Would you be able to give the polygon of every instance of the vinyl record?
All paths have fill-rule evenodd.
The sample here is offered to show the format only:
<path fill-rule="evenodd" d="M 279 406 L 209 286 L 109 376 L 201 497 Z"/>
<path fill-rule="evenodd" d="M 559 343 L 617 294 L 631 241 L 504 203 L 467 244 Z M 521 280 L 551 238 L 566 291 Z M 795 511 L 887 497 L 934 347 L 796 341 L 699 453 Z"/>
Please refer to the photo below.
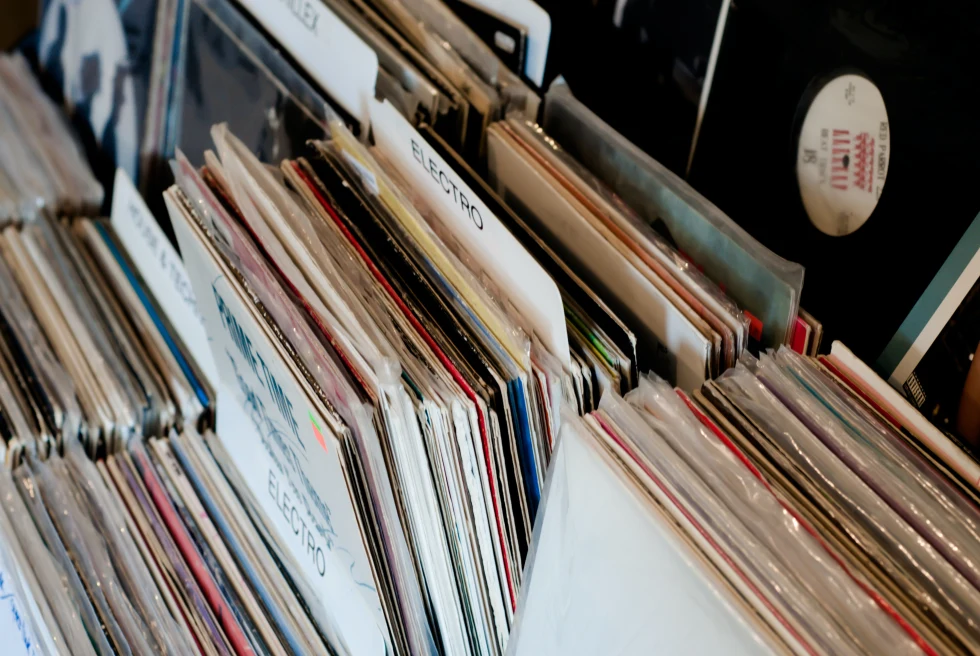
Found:
<path fill-rule="evenodd" d="M 975 154 L 980 134 L 972 117 L 980 83 L 970 67 L 980 53 L 980 16 L 976 5 L 958 2 L 925 5 L 882 1 L 836 0 L 804 3 L 746 0 L 732 5 L 725 28 L 719 59 L 689 177 L 695 187 L 772 250 L 807 267 L 803 305 L 824 324 L 831 339 L 845 340 L 863 359 L 874 361 L 902 324 L 977 215 L 980 203 L 974 191 L 978 167 Z"/>

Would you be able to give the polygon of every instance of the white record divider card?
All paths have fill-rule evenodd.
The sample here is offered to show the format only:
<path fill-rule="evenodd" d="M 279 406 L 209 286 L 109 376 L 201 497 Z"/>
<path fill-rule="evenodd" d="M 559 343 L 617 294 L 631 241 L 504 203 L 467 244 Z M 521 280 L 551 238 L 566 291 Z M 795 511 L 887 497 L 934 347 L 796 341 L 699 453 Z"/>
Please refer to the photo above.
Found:
<path fill-rule="evenodd" d="M 169 241 L 126 172 L 120 168 L 116 170 L 110 219 L 112 227 L 130 256 L 145 283 L 212 387 L 217 383 L 218 375 L 202 316 L 197 305 L 192 286 L 181 258 Z"/>
<path fill-rule="evenodd" d="M 375 96 L 378 68 L 378 55 L 335 14 L 319 0 L 292 0 L 285 2 L 266 0 L 240 0 L 240 3 L 337 103 L 360 122 L 365 132 L 369 121 L 368 104 Z"/>
<path fill-rule="evenodd" d="M 504 292 L 546 347 L 567 368 L 571 367 L 564 310 L 559 290 L 551 277 L 449 165 L 388 101 L 381 102 L 373 100 L 370 107 L 371 123 L 376 145 L 405 179 L 411 183 L 467 252 Z"/>
<path fill-rule="evenodd" d="M 246 305 L 234 283 L 226 277 L 208 250 L 185 222 L 175 221 L 174 227 L 206 326 L 218 371 L 217 434 L 277 534 L 279 542 L 286 547 L 333 621 L 345 654 L 381 656 L 390 650 L 387 626 L 340 459 L 338 441 L 322 433 L 329 425 L 314 407 L 260 323 L 255 310 Z"/>

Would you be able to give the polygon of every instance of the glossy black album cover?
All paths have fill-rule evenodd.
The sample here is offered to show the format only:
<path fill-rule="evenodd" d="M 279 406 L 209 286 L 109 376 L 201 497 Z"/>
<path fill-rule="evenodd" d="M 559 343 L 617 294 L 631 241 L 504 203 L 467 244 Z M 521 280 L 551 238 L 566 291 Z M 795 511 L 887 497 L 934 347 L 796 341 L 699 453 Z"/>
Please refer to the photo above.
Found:
<path fill-rule="evenodd" d="M 703 92 L 709 85 L 709 64 L 720 19 L 730 0 L 537 0 L 551 14 L 553 23 L 548 69 L 552 77 L 560 72 L 578 98 L 615 129 L 674 172 L 683 175 L 689 156 Z"/>
<path fill-rule="evenodd" d="M 157 0 L 48 0 L 42 3 L 37 55 L 40 66 L 77 120 L 83 142 L 90 153 L 104 155 L 94 162 L 97 174 L 104 182 L 117 165 L 127 171 L 133 179 L 137 179 L 141 142 L 151 75 L 157 6 Z"/>

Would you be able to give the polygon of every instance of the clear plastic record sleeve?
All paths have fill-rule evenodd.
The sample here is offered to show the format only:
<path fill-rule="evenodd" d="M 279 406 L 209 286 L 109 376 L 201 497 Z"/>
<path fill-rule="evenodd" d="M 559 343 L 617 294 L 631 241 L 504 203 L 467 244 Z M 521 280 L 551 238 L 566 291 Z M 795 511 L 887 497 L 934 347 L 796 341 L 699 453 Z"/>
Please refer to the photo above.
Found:
<path fill-rule="evenodd" d="M 71 331 L 65 322 L 56 302 L 52 297 L 44 278 L 36 268 L 18 230 L 14 227 L 8 227 L 0 240 L 0 251 L 22 290 L 30 308 L 48 339 L 52 349 L 75 383 L 75 391 L 85 419 L 93 445 L 101 439 L 106 439 L 111 435 L 113 427 L 112 412 L 105 400 L 101 387 L 93 380 L 91 371 Z"/>
<path fill-rule="evenodd" d="M 695 417 L 678 394 L 666 384 L 651 377 L 642 379 L 638 389 L 628 395 L 627 400 L 660 435 L 670 443 L 675 453 L 691 467 L 691 473 L 699 477 L 724 508 L 715 517 L 725 532 L 737 536 L 741 526 L 759 541 L 750 552 L 754 560 L 769 560 L 778 596 L 789 602 L 790 608 L 805 609 L 797 616 L 815 646 L 829 653 L 867 653 L 881 650 L 900 653 L 919 653 L 919 648 L 888 607 L 853 577 L 827 548 L 809 525 L 804 525 L 791 509 L 783 505 L 763 481 L 759 480 L 736 447 L 712 432 Z"/>
<path fill-rule="evenodd" d="M 435 68 L 419 69 L 426 64 L 419 53 L 405 39 L 382 20 L 370 7 L 362 3 L 349 4 L 335 0 L 329 0 L 327 4 L 350 28 L 374 50 L 378 57 L 379 63 L 377 94 L 395 104 L 406 118 L 412 122 L 424 120 L 438 126 L 448 135 L 453 135 L 453 142 L 462 144 L 463 136 L 461 119 L 465 118 L 465 110 L 460 106 L 461 96 Z"/>
<path fill-rule="evenodd" d="M 70 654 L 64 636 L 66 632 L 81 628 L 81 633 L 67 633 L 74 639 L 87 641 L 79 646 L 80 653 L 94 654 L 81 626 L 72 622 L 70 604 L 55 585 L 57 575 L 52 562 L 40 560 L 46 553 L 43 548 L 29 558 L 28 550 L 35 547 L 40 538 L 33 524 L 24 524 L 24 512 L 9 501 L 16 500 L 16 492 L 10 495 L 10 472 L 4 471 L 0 491 L 3 507 L 0 511 L 0 566 L 3 570 L 4 591 L 0 594 L 14 609 L 8 617 L 16 622 L 18 615 L 26 618 L 21 629 L 24 652 L 31 653 L 31 647 L 41 647 L 46 654 Z M 10 514 L 18 514 L 16 527 Z M 60 620 L 65 620 L 65 632 L 61 629 Z M 23 535 L 18 535 L 18 530 L 23 530 Z"/>
<path fill-rule="evenodd" d="M 103 202 L 103 189 L 90 170 L 79 144 L 69 128 L 66 118 L 45 94 L 31 73 L 29 65 L 22 54 L 0 56 L 0 133 L 5 146 L 0 155 L 0 219 L 33 218 L 43 209 L 54 211 L 95 211 Z"/>
<path fill-rule="evenodd" d="M 503 534 L 508 517 L 527 522 L 525 496 L 518 494 L 514 497 L 521 502 L 520 509 L 509 507 L 514 489 L 508 495 L 506 482 L 500 481 L 497 476 L 504 471 L 491 463 L 507 463 L 507 478 L 522 490 L 520 469 L 512 468 L 518 461 L 514 433 L 518 414 L 526 418 L 526 411 L 513 407 L 512 388 L 475 347 L 462 342 L 454 344 L 450 335 L 463 328 L 449 314 L 444 323 L 435 322 L 430 314 L 438 308 L 448 308 L 446 301 L 436 294 L 429 281 L 411 266 L 404 251 L 394 247 L 389 258 L 369 261 L 391 273 L 374 272 L 377 279 L 386 283 L 386 292 L 399 306 L 396 311 L 410 320 L 408 329 L 419 334 L 441 364 L 466 397 L 475 404 L 476 416 L 471 419 L 483 442 L 484 466 L 492 468 L 488 471 L 489 497 L 492 502 L 498 536 Z M 511 595 L 516 581 L 517 565 L 507 564 L 520 556 L 511 548 L 502 573 L 508 580 Z M 397 282 L 388 276 L 407 276 L 409 280 L 417 280 L 418 284 L 410 288 L 400 287 L 403 293 L 408 292 L 404 299 L 387 286 Z M 363 201 L 350 198 L 351 204 L 342 201 L 348 212 L 358 211 L 355 204 Z M 347 186 L 339 187 L 334 179 L 331 192 L 349 194 Z M 472 355 L 456 359 L 455 348 L 463 348 Z M 324 169 L 321 180 L 333 180 L 336 174 Z M 421 301 L 417 296 L 424 293 L 429 300 Z M 358 230 L 369 228 L 366 222 Z M 518 525 L 518 533 L 526 531 Z M 499 514 L 504 507 L 503 519 Z M 374 249 L 383 242 L 377 241 Z"/>
<path fill-rule="evenodd" d="M 488 133 L 489 168 L 491 177 L 505 201 L 525 210 L 525 217 L 533 217 L 536 227 L 558 251 L 575 263 L 576 270 L 609 299 L 615 299 L 617 313 L 625 318 L 634 331 L 640 331 L 641 349 L 638 354 L 642 366 L 653 368 L 686 388 L 699 385 L 710 376 L 713 352 L 717 358 L 712 338 L 704 333 L 710 329 L 703 325 L 697 326 L 675 303 L 683 303 L 642 264 L 623 251 L 624 246 L 609 234 L 604 234 L 586 215 L 590 211 L 565 190 L 559 188 L 554 178 L 522 154 L 520 145 L 494 125 Z"/>
<path fill-rule="evenodd" d="M 919 604 L 930 620 L 963 644 L 975 642 L 977 633 L 976 614 L 967 610 L 980 603 L 980 594 L 929 544 L 900 515 L 895 512 L 816 436 L 828 430 L 804 415 L 799 418 L 782 403 L 791 402 L 779 380 L 759 366 L 757 376 L 743 363 L 718 379 L 717 386 L 773 441 L 765 450 L 778 449 L 799 469 L 792 475 L 800 480 L 809 480 L 825 498 L 822 507 L 879 568 Z"/>
<path fill-rule="evenodd" d="M 621 371 L 631 387 L 637 371 L 636 337 L 622 321 L 608 306 L 554 250 L 538 235 L 500 197 L 460 156 L 451 149 L 441 137 L 425 126 L 420 126 L 430 146 L 447 161 L 452 163 L 455 170 L 469 186 L 543 267 L 555 281 L 561 293 L 567 319 L 580 323 L 587 320 L 591 326 L 582 328 L 600 334 L 609 347 L 620 355 Z M 557 420 L 559 412 L 557 405 L 553 416 Z"/>
<path fill-rule="evenodd" d="M 723 368 L 731 367 L 748 342 L 750 321 L 727 295 L 653 229 L 647 225 L 622 201 L 584 167 L 562 150 L 560 146 L 537 126 L 529 121 L 510 118 L 506 124 L 524 144 L 531 147 L 530 152 L 537 154 L 556 178 L 608 225 L 611 231 L 642 259 L 703 318 L 723 337 Z"/>
<path fill-rule="evenodd" d="M 393 407 L 388 406 L 394 400 L 392 397 L 392 391 L 389 386 L 383 384 L 373 393 L 378 395 L 378 401 L 382 403 L 382 407 L 389 407 L 384 416 L 388 417 L 389 422 L 396 414 Z M 228 135 L 222 136 L 218 135 L 219 148 L 222 149 L 225 155 L 226 162 L 231 162 L 236 159 L 228 148 L 233 142 L 228 141 Z M 276 258 L 281 264 L 281 270 L 285 271 L 291 269 L 293 265 L 283 261 L 281 257 Z M 348 357 L 352 357 L 356 354 L 350 352 L 350 340 L 345 338 L 339 341 L 342 344 L 348 344 L 344 348 L 348 349 Z M 391 365 L 378 360 L 375 357 L 373 367 L 390 367 Z M 268 242 L 268 239 L 264 239 L 267 249 L 274 251 L 278 250 L 279 246 Z M 267 182 L 265 187 L 271 190 L 274 195 L 276 193 Z M 397 433 L 388 439 L 398 440 Z M 372 388 L 378 383 L 369 383 Z M 339 338 L 338 334 L 334 332 L 334 337 Z M 241 163 L 233 165 L 238 168 Z M 386 397 L 388 399 L 387 403 L 383 402 Z M 302 288 L 302 283 L 297 282 Z M 321 315 L 321 319 L 327 318 Z M 297 271 L 294 276 L 299 274 Z M 259 224 L 252 224 L 258 226 Z M 388 391 L 385 391 L 387 387 Z"/>
<path fill-rule="evenodd" d="M 766 356 L 760 369 L 770 372 L 783 383 L 784 389 L 793 390 L 793 409 L 830 427 L 820 436 L 829 438 L 827 445 L 880 496 L 944 556 L 974 587 L 979 588 L 977 545 L 980 541 L 980 511 L 963 499 L 947 480 L 937 476 L 920 458 L 901 443 L 901 439 L 875 422 L 868 412 L 849 402 L 816 367 L 786 348 L 773 355 Z"/>
<path fill-rule="evenodd" d="M 439 366 L 431 371 L 437 374 L 434 378 L 428 368 L 434 366 L 424 356 L 429 347 L 423 343 L 412 346 L 405 352 L 398 345 L 416 330 L 411 323 L 405 323 L 403 327 L 390 334 L 393 346 L 402 352 L 403 377 L 409 384 L 413 396 L 417 396 L 422 405 L 419 409 L 419 420 L 425 416 L 423 433 L 427 439 L 444 440 L 443 434 L 455 427 L 462 444 L 466 444 L 472 435 L 480 435 L 482 430 L 476 424 L 478 411 L 487 412 L 476 405 L 467 410 L 468 418 L 462 420 L 457 413 L 456 406 L 464 407 L 470 402 L 465 400 L 464 389 L 457 388 L 452 378 L 439 375 Z M 435 475 L 435 482 L 441 496 L 444 511 L 448 513 L 445 520 L 449 526 L 455 521 L 452 512 L 444 510 L 451 504 L 448 489 L 460 486 L 458 475 L 450 475 L 456 467 L 438 467 L 434 472 L 442 472 L 442 476 Z M 473 516 L 476 520 L 478 529 L 484 523 L 487 513 L 476 495 L 473 499 Z M 483 460 L 478 466 L 481 482 L 485 486 L 492 484 L 492 479 L 483 478 L 488 464 Z M 431 453 L 454 449 L 448 443 L 438 442 L 442 447 L 430 442 Z M 361 258 L 357 253 L 352 253 L 354 260 L 350 262 L 354 268 L 344 267 L 351 271 L 355 270 Z M 491 498 L 493 493 L 490 487 L 485 487 L 484 499 Z M 396 307 L 392 307 L 393 317 L 400 317 L 401 311 Z M 495 547 L 492 552 L 499 558 L 504 557 L 501 551 Z M 378 288 L 382 299 L 388 298 L 388 292 Z M 465 553 L 469 547 L 459 546 L 459 553 Z M 484 559 L 489 557 L 489 552 L 481 547 Z M 500 565 L 499 571 L 504 573 L 506 565 Z M 284 170 L 290 173 L 288 164 L 284 163 Z M 470 487 L 470 494 L 477 492 L 476 488 Z M 491 564 L 485 571 L 494 572 Z M 462 506 L 454 506 L 457 512 L 461 511 Z M 483 455 L 483 451 L 475 449 L 476 454 Z M 344 255 L 338 253 L 338 258 L 343 261 Z M 458 456 L 449 456 L 452 463 Z M 446 414 L 451 406 L 452 414 Z M 400 337 L 398 331 L 404 331 Z M 452 423 L 446 420 L 453 418 Z M 461 535 L 457 532 L 451 534 Z"/>
<path fill-rule="evenodd" d="M 197 165 L 203 164 L 203 152 L 211 146 L 210 130 L 213 125 L 225 121 L 250 150 L 266 161 L 302 154 L 307 139 L 323 137 L 327 118 L 338 110 L 295 68 L 295 64 L 244 16 L 240 8 L 228 0 L 185 0 L 190 3 L 187 39 L 193 46 L 189 48 L 183 83 L 187 90 L 183 96 L 181 133 L 178 147 Z"/>
<path fill-rule="evenodd" d="M 546 97 L 543 128 L 562 148 L 586 166 L 653 227 L 664 229 L 678 249 L 692 259 L 713 280 L 724 285 L 726 292 L 744 309 L 752 313 L 761 324 L 755 336 L 763 347 L 777 346 L 790 340 L 797 316 L 804 271 L 802 266 L 782 259 L 764 247 L 686 183 L 621 136 L 577 100 L 562 80 L 554 82 Z"/>

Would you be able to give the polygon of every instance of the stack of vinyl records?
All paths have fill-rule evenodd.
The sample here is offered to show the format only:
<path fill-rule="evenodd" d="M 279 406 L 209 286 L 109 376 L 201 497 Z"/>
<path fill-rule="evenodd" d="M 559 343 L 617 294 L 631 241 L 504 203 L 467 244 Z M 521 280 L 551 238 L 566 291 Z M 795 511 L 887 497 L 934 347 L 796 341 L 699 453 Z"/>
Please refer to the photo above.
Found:
<path fill-rule="evenodd" d="M 512 638 L 518 654 L 589 653 L 611 645 L 632 652 L 670 645 L 702 652 L 721 648 L 740 653 L 974 653 L 978 647 L 978 537 L 977 480 L 957 474 L 976 463 L 947 440 L 926 441 L 928 422 L 839 343 L 828 357 L 806 358 L 785 347 L 757 359 L 745 354 L 738 366 L 689 395 L 649 376 L 625 400 L 610 394 L 582 421 L 568 416 L 545 497 L 519 625 Z M 622 561 L 599 563 L 597 553 L 616 548 Z M 596 597 L 580 594 L 597 576 L 603 581 Z M 558 608 L 553 603 L 558 594 L 573 601 Z M 569 526 L 571 515 L 584 525 Z M 700 624 L 713 628 L 699 635 Z M 627 546 L 627 533 L 638 542 Z"/>
<path fill-rule="evenodd" d="M 0 154 L 0 220 L 32 218 L 41 210 L 72 212 L 98 211 L 103 201 L 103 190 L 89 168 L 79 143 L 69 128 L 66 118 L 44 93 L 23 56 L 0 53 L 0 140 L 3 144 Z"/>
<path fill-rule="evenodd" d="M 213 131 L 218 152 L 199 173 L 180 155 L 173 166 L 178 183 L 165 197 L 193 281 L 213 285 L 204 314 L 210 334 L 230 331 L 237 352 L 228 355 L 240 391 L 252 381 L 250 353 L 260 354 L 261 370 L 275 372 L 269 360 L 280 357 L 286 371 L 274 378 L 278 387 L 291 374 L 301 390 L 282 394 L 277 413 L 290 433 L 295 408 L 313 406 L 316 454 L 334 459 L 341 475 L 340 492 L 323 487 L 324 507 L 312 502 L 313 526 L 337 524 L 338 503 L 349 504 L 355 533 L 337 536 L 371 578 L 358 593 L 365 612 L 384 611 L 374 632 L 401 652 L 422 653 L 437 645 L 447 652 L 503 653 L 539 493 L 557 425 L 556 419 L 565 381 L 560 358 L 529 337 L 429 225 L 399 186 L 339 124 L 333 141 L 316 143 L 308 158 L 283 162 L 277 174 L 266 169 L 221 125 Z M 357 616 L 357 599 L 328 599 L 339 615 Z M 285 469 L 298 490 L 303 490 L 306 462 Z M 341 642 L 363 641 L 350 623 L 339 627 Z M 270 444 L 277 457 L 289 459 L 294 445 Z M 262 347 L 257 329 L 271 338 L 270 356 Z M 195 251 L 210 271 L 196 270 Z M 256 384 L 271 387 L 263 372 Z M 305 459 L 313 456 L 300 438 Z"/>
<path fill-rule="evenodd" d="M 768 251 L 675 175 L 637 149 L 577 101 L 564 84 L 556 83 L 542 101 L 510 72 L 496 49 L 434 0 L 359 2 L 330 1 L 317 11 L 315 19 L 351 37 L 343 76 L 331 62 L 305 56 L 306 33 L 300 38 L 287 29 L 285 17 L 256 3 L 244 3 L 252 18 L 280 42 L 275 44 L 241 12 L 223 0 L 196 0 L 190 4 L 190 37 L 198 45 L 188 58 L 186 76 L 196 93 L 183 95 L 181 149 L 197 167 L 203 164 L 210 126 L 224 121 L 249 149 L 267 163 L 305 155 L 305 140 L 321 137 L 336 108 L 362 142 L 374 141 L 394 168 L 437 208 L 439 196 L 448 196 L 464 210 L 472 197 L 461 202 L 448 181 L 431 178 L 445 168 L 453 171 L 555 279 L 564 297 L 589 314 L 625 355 L 690 388 L 730 367 L 744 347 L 773 347 L 786 342 L 811 353 L 819 346 L 820 324 L 799 310 L 804 269 Z M 448 108 L 469 119 L 461 122 L 436 108 Z M 370 90 L 352 99 L 351 92 L 364 86 Z M 480 90 L 492 103 L 475 102 Z M 441 42 L 438 49 L 424 47 L 434 38 Z M 443 167 L 425 173 L 430 161 Z M 319 86 L 311 86 L 296 64 Z M 417 150 L 410 150 L 414 127 Z M 317 48 L 336 47 L 317 41 Z"/>
<path fill-rule="evenodd" d="M 0 560 L 4 632 L 18 653 L 172 653 L 329 653 L 318 626 L 327 624 L 322 607 L 297 603 L 294 591 L 304 586 L 295 565 L 270 536 L 263 517 L 219 440 L 194 428 L 208 422 L 211 391 L 107 223 L 92 220 L 54 221 L 43 216 L 22 227 L 9 226 L 0 237 L 0 277 L 2 437 L 5 467 L 1 475 Z"/>
<path fill-rule="evenodd" d="M 980 647 L 978 464 L 841 347 L 818 359 L 823 327 L 799 307 L 804 268 L 767 250 L 691 187 L 603 123 L 560 80 L 537 96 L 534 35 L 464 1 L 413 0 L 329 0 L 285 8 L 248 0 L 161 2 L 166 20 L 152 51 L 159 77 L 141 151 L 171 150 L 173 185 L 161 196 L 184 262 L 159 268 L 182 303 L 176 311 L 153 268 L 162 234 L 130 201 L 139 194 L 117 173 L 112 221 L 52 218 L 92 207 L 102 197 L 60 118 L 17 59 L 0 59 L 0 137 L 18 153 L 0 152 L 0 214 L 21 220 L 0 233 L 0 419 L 6 467 L 0 478 L 0 596 L 28 652 L 166 653 L 515 654 L 632 653 L 651 651 L 824 654 L 970 652 Z"/>
<path fill-rule="evenodd" d="M 235 472 L 216 438 L 186 428 L 180 435 L 131 441 L 127 448 L 93 462 L 75 440 L 65 445 L 64 455 L 32 458 L 0 475 L 3 510 L 0 514 L 4 633 L 11 653 L 39 654 L 188 653 L 330 654 L 315 622 L 316 610 L 297 603 L 295 580 L 288 572 L 296 566 L 275 551 L 252 503 L 230 484 Z"/>
<path fill-rule="evenodd" d="M 726 241 L 747 274 L 718 259 L 713 266 L 768 312 L 760 285 L 772 284 L 780 295 L 779 327 L 767 338 L 720 288 L 640 218 L 604 184 L 525 119 L 489 124 L 489 174 L 512 207 L 426 123 L 417 131 L 392 103 L 373 101 L 369 107 L 373 148 L 356 138 L 338 118 L 329 121 L 327 140 L 311 141 L 305 154 L 269 168 L 223 124 L 211 128 L 215 149 L 202 152 L 203 167 L 195 167 L 180 151 L 172 166 L 177 184 L 164 195 L 202 312 L 228 398 L 256 417 L 254 428 L 295 492 L 304 496 L 305 519 L 320 532 L 336 534 L 338 505 L 350 524 L 342 542 L 353 561 L 347 581 L 333 581 L 337 591 L 354 582 L 358 599 L 330 599 L 342 644 L 384 644 L 398 652 L 503 653 L 506 649 L 540 497 L 565 402 L 579 412 L 594 411 L 604 394 L 623 394 L 634 388 L 645 362 L 686 387 L 696 386 L 732 367 L 753 338 L 783 343 L 796 317 L 795 290 L 755 258 L 795 271 L 743 235 L 731 235 L 725 218 L 666 173 L 651 174 L 672 194 L 687 193 L 670 220 L 683 227 Z M 335 473 L 346 485 L 314 478 L 312 468 Z"/>
<path fill-rule="evenodd" d="M 261 3 L 244 3 L 253 18 L 305 67 L 316 89 L 245 15 L 221 0 L 191 2 L 189 28 L 197 47 L 187 60 L 199 93 L 184 95 L 184 137 L 173 166 L 176 185 L 164 193 L 169 213 L 205 322 L 225 396 L 218 404 L 218 434 L 233 432 L 224 403 L 247 411 L 242 429 L 275 472 L 275 486 L 257 465 L 247 477 L 255 495 L 279 487 L 266 507 L 286 541 L 295 530 L 293 514 L 330 545 L 323 568 L 306 572 L 336 622 L 329 639 L 353 653 L 506 653 L 539 502 L 565 403 L 579 413 L 593 412 L 606 394 L 626 394 L 638 384 L 638 372 L 650 368 L 691 390 L 732 367 L 745 349 L 789 343 L 803 330 L 802 351 L 817 348 L 817 326 L 798 319 L 802 269 L 762 248 L 689 187 L 609 130 L 559 86 L 546 99 L 546 126 L 580 151 L 565 151 L 535 123 L 539 101 L 459 19 L 434 2 L 325 3 L 316 21 L 337 21 L 374 60 L 371 96 L 361 102 L 337 88 L 333 65 L 304 59 L 301 37 Z M 643 187 L 624 202 L 627 186 L 591 154 L 632 159 Z M 348 68 L 353 80 L 365 59 L 351 56 Z M 302 541 L 290 547 L 298 560 L 308 551 Z M 324 89 L 336 99 L 339 113 L 321 98 Z M 577 140 L 592 137 L 607 151 Z"/>

